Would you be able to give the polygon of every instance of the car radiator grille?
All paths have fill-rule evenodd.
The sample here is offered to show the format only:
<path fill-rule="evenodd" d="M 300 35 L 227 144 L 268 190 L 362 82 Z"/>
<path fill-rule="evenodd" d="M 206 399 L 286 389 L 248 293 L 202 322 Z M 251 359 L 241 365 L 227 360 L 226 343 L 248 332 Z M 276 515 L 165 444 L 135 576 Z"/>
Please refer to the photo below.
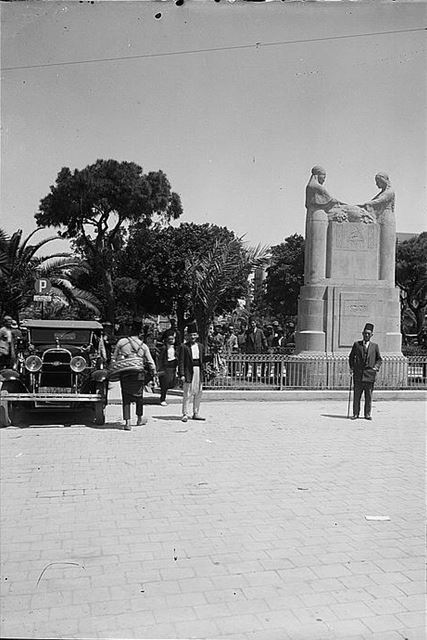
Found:
<path fill-rule="evenodd" d="M 63 351 L 53 351 L 44 353 L 40 381 L 39 385 L 43 387 L 68 388 L 72 387 L 72 372 L 70 368 L 70 364 L 71 356 L 69 352 Z"/>

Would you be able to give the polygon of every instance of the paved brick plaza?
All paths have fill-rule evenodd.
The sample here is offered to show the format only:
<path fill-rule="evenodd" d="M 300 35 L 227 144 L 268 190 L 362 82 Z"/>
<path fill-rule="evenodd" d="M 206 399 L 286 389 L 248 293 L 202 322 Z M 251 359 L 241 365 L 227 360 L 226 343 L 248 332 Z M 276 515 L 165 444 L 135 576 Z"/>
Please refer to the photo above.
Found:
<path fill-rule="evenodd" d="M 106 429 L 81 425 L 1 429 L 2 444 L 2 635 L 9 637 L 97 638 L 221 638 L 255 640 L 403 640 L 424 640 L 424 445 L 425 413 L 424 402 L 375 402 L 373 422 L 345 420 L 346 402 L 331 401 L 289 402 L 207 402 L 202 407 L 207 423 L 179 422 L 179 404 L 148 407 L 149 425 L 126 432 L 119 430 L 120 406 L 109 406 Z M 365 516 L 389 516 L 387 521 L 367 521 Z"/>

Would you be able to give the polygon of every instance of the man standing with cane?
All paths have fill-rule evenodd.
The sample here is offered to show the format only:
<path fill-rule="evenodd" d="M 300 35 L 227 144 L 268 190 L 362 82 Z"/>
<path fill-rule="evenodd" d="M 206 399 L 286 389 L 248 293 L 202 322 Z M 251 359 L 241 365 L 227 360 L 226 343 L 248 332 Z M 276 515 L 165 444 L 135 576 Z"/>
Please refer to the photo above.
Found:
<path fill-rule="evenodd" d="M 367 323 L 364 328 L 362 333 L 363 339 L 354 343 L 349 356 L 349 363 L 354 382 L 353 413 L 352 419 L 358 419 L 360 411 L 360 402 L 363 391 L 365 395 L 364 410 L 364 417 L 368 420 L 372 420 L 371 412 L 372 402 L 372 395 L 376 374 L 381 366 L 382 360 L 378 345 L 371 341 L 374 327 L 372 323 Z"/>

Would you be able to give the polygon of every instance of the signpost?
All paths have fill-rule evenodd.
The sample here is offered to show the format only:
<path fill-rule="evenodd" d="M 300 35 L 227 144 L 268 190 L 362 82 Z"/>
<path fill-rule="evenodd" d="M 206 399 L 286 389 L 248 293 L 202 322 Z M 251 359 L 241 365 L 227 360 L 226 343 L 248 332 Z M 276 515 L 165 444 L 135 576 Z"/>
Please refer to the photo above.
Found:
<path fill-rule="evenodd" d="M 33 301 L 40 302 L 49 302 L 52 300 L 52 296 L 50 295 L 34 295 L 33 297 Z"/>
<path fill-rule="evenodd" d="M 49 294 L 50 291 L 52 287 L 52 284 L 50 280 L 46 278 L 37 278 L 34 284 L 34 288 L 36 292 L 36 294 L 41 295 Z"/>
<path fill-rule="evenodd" d="M 44 317 L 44 303 L 52 301 L 52 297 L 49 293 L 52 287 L 52 284 L 50 280 L 46 278 L 39 278 L 35 280 L 34 287 L 36 293 L 33 297 L 34 302 L 41 302 L 42 312 L 42 320 Z"/>

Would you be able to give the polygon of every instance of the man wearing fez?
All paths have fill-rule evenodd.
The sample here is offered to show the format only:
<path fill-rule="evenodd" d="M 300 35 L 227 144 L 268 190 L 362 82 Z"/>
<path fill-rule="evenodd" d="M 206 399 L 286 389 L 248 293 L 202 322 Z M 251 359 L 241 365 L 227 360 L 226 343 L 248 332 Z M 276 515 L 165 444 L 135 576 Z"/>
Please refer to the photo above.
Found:
<path fill-rule="evenodd" d="M 362 333 L 363 339 L 354 343 L 349 356 L 349 364 L 354 379 L 353 420 L 359 418 L 361 394 L 365 393 L 364 414 L 365 419 L 372 420 L 371 414 L 372 396 L 376 374 L 381 366 L 382 360 L 380 354 L 378 345 L 371 341 L 374 327 L 372 323 L 367 323 L 364 328 Z"/>
<path fill-rule="evenodd" d="M 183 411 L 182 422 L 188 422 L 189 411 L 192 401 L 193 407 L 193 412 L 192 416 L 193 420 L 198 420 L 203 421 L 206 419 L 199 415 L 200 406 L 202 394 L 202 387 L 204 356 L 204 347 L 198 340 L 198 333 L 196 323 L 192 322 L 187 327 L 187 341 L 180 346 L 178 358 L 178 374 L 183 384 Z"/>

